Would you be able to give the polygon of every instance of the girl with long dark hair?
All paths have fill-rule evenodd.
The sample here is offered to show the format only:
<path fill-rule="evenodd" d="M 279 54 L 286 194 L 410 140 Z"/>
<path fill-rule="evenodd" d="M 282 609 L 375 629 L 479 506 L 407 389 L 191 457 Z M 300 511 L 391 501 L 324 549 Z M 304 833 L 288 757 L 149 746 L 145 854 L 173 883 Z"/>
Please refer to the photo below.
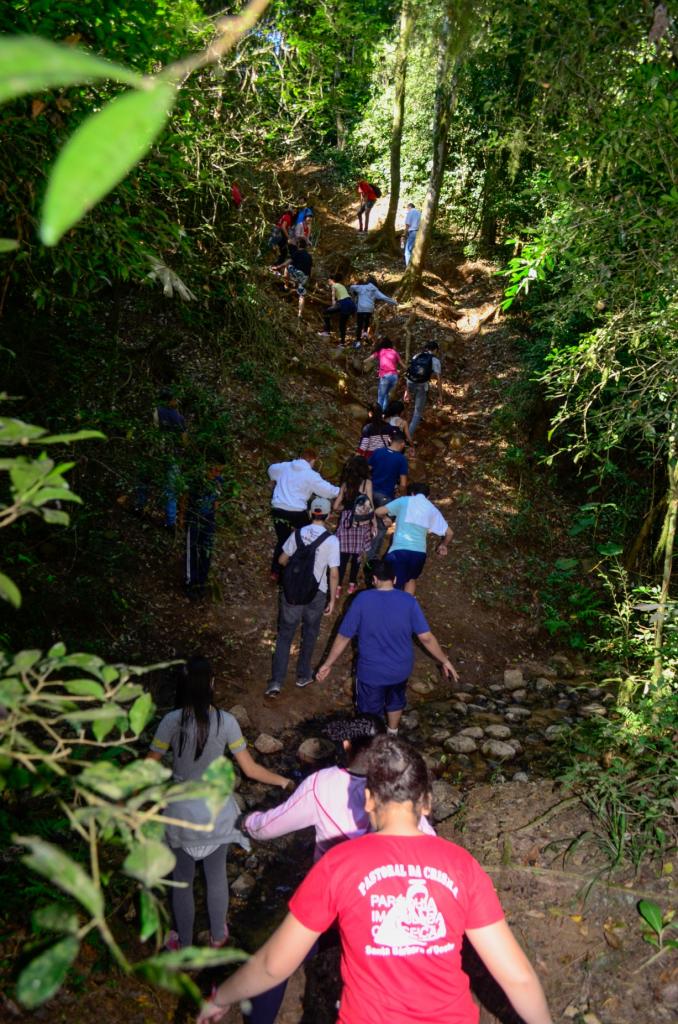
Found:
<path fill-rule="evenodd" d="M 526 1024 L 553 1024 L 538 977 L 506 922 L 490 877 L 466 850 L 439 837 L 424 834 L 419 827 L 420 814 L 430 808 L 431 790 L 426 764 L 410 745 L 388 736 L 378 736 L 367 753 L 365 804 L 374 832 L 334 847 L 317 862 L 291 899 L 287 918 L 252 958 L 216 990 L 199 1015 L 199 1024 L 222 1021 L 231 1004 L 269 989 L 294 972 L 322 933 L 336 921 L 341 939 L 343 990 L 336 1024 L 418 1024 L 477 1024 L 479 1012 L 471 997 L 469 979 L 461 965 L 461 944 L 466 936 Z"/>
<path fill-rule="evenodd" d="M 361 557 L 370 547 L 375 527 L 372 487 L 369 464 L 363 456 L 355 455 L 346 462 L 340 480 L 340 490 L 332 508 L 340 513 L 336 534 L 340 545 L 339 583 L 336 596 L 340 595 L 346 570 L 350 564 L 348 594 L 356 592 Z M 366 500 L 356 500 L 363 494 Z"/>
<path fill-rule="evenodd" d="M 376 402 L 369 407 L 368 414 L 369 418 L 362 429 L 358 452 L 366 457 L 379 448 L 388 447 L 391 436 L 395 430 L 384 417 L 383 408 Z"/>
<path fill-rule="evenodd" d="M 378 374 L 378 388 L 377 401 L 383 411 L 387 407 L 390 393 L 396 385 L 398 380 L 398 367 L 405 365 L 393 342 L 389 337 L 383 337 L 379 341 L 371 355 L 364 362 L 376 361 L 379 367 Z"/>
<path fill-rule="evenodd" d="M 253 760 L 235 716 L 217 708 L 214 702 L 214 675 L 210 662 L 197 654 L 187 660 L 177 687 L 176 709 L 164 716 L 157 728 L 148 756 L 158 761 L 171 750 L 173 761 L 173 777 L 176 782 L 198 781 L 211 763 L 228 751 L 248 778 L 283 789 L 293 787 L 291 780 L 268 770 Z M 204 800 L 195 798 L 179 800 L 167 806 L 167 816 L 188 823 L 184 826 L 166 825 L 165 838 L 177 860 L 171 879 L 184 885 L 172 889 L 172 906 L 176 927 L 168 939 L 169 948 L 192 946 L 195 911 L 193 889 L 196 863 L 202 861 L 205 875 L 211 939 L 210 944 L 215 947 L 223 946 L 229 937 L 226 916 L 228 905 L 228 888 L 226 872 L 226 858 L 229 845 L 234 842 L 247 847 L 247 842 L 234 824 L 241 811 L 231 794 L 218 812 L 211 828 L 199 831 L 189 825 L 210 825 L 213 816 Z"/>

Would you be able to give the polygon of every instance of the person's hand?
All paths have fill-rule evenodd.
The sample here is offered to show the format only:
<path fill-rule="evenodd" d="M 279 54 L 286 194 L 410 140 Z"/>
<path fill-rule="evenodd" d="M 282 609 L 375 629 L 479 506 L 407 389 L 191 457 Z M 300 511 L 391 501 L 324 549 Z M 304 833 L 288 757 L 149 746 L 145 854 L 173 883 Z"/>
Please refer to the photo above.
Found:
<path fill-rule="evenodd" d="M 224 1020 L 226 1015 L 231 1006 L 219 1006 L 210 999 L 203 1003 L 195 1024 L 208 1024 L 208 1022 L 216 1022 Z"/>
<path fill-rule="evenodd" d="M 316 679 L 321 682 L 325 680 L 329 675 L 331 671 L 331 666 L 324 664 L 319 667 L 316 673 Z"/>
<path fill-rule="evenodd" d="M 334 609 L 334 601 L 330 601 L 330 602 L 325 609 L 323 614 L 326 616 L 330 616 L 333 613 Z"/>
<path fill-rule="evenodd" d="M 292 793 L 296 787 L 296 783 L 293 779 L 282 777 L 283 781 L 281 787 L 284 792 Z"/>
<path fill-rule="evenodd" d="M 449 659 L 445 659 L 445 661 L 441 663 L 441 668 L 444 675 L 447 679 L 451 679 L 456 683 L 460 680 L 457 672 L 452 664 Z"/>
<path fill-rule="evenodd" d="M 444 543 L 440 543 L 437 548 L 437 554 L 441 557 L 447 556 L 448 550 L 447 545 Z"/>
<path fill-rule="evenodd" d="M 409 393 L 406 388 L 403 394 L 403 402 L 408 403 L 410 399 Z"/>

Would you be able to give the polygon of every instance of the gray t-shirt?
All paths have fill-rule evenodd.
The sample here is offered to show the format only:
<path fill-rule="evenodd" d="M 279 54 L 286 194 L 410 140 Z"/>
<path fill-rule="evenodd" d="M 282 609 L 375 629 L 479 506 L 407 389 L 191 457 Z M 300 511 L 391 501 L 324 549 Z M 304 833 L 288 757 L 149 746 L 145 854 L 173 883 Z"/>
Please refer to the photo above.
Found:
<path fill-rule="evenodd" d="M 227 712 L 211 708 L 209 733 L 200 757 L 195 759 L 197 731 L 195 722 L 191 717 L 182 731 L 182 710 L 178 709 L 165 715 L 158 726 L 150 749 L 162 756 L 171 750 L 173 757 L 173 775 L 176 782 L 197 781 L 213 761 L 227 752 L 234 754 L 246 749 L 247 745 L 237 720 Z M 217 814 L 213 828 L 205 831 L 174 825 L 167 825 L 165 830 L 168 846 L 175 848 L 180 847 L 199 860 L 220 845 L 236 842 L 244 846 L 242 834 L 233 827 L 240 809 L 231 795 Z M 204 800 L 195 798 L 176 801 L 167 807 L 166 816 L 205 826 L 211 821 L 211 814 Z M 183 730 L 184 742 L 179 753 Z"/>

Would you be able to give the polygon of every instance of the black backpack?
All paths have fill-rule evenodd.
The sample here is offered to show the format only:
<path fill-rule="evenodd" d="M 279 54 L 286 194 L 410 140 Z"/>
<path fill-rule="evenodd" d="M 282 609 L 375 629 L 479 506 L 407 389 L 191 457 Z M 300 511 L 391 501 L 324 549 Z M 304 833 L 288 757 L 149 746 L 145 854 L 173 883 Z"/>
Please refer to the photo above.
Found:
<path fill-rule="evenodd" d="M 282 587 L 285 598 L 290 605 L 305 605 L 310 603 L 318 592 L 319 582 L 314 575 L 315 551 L 331 534 L 326 530 L 318 537 L 306 545 L 302 540 L 300 530 L 295 530 L 296 550 L 283 570 L 282 579 Z"/>
<path fill-rule="evenodd" d="M 433 371 L 433 355 L 429 352 L 425 351 L 417 354 L 412 358 L 409 364 L 406 375 L 407 379 L 415 383 L 425 383 L 430 381 Z"/>
<path fill-rule="evenodd" d="M 362 492 L 356 496 L 351 512 L 350 521 L 351 526 L 364 524 L 370 522 L 374 519 L 374 509 L 372 501 L 366 493 Z"/>
<path fill-rule="evenodd" d="M 373 191 L 377 198 L 379 198 L 383 195 L 380 189 L 377 185 L 371 183 L 371 187 Z"/>

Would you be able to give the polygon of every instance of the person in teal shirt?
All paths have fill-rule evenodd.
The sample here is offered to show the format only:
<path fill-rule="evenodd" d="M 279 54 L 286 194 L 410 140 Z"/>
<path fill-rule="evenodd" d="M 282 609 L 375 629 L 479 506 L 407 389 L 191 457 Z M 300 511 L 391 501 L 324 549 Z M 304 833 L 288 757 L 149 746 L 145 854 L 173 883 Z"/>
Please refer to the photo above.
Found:
<path fill-rule="evenodd" d="M 385 559 L 394 566 L 396 587 L 414 595 L 416 590 L 416 581 L 421 574 L 426 560 L 428 533 L 433 533 L 442 538 L 437 547 L 438 556 L 444 557 L 447 553 L 447 546 L 452 537 L 452 532 L 442 514 L 428 498 L 429 488 L 426 483 L 410 484 L 407 497 L 399 497 L 374 511 L 379 518 L 395 520 L 395 533 L 391 548 Z"/>

